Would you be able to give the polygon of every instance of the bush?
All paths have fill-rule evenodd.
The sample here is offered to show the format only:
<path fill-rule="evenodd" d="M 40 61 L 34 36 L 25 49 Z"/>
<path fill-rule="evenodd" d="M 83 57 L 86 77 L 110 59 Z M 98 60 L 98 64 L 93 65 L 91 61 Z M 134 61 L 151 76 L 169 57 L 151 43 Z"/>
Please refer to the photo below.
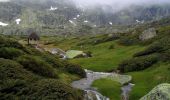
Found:
<path fill-rule="evenodd" d="M 86 51 L 85 53 L 87 56 L 88 57 L 92 57 L 92 52 L 90 51 Z"/>
<path fill-rule="evenodd" d="M 24 54 L 24 52 L 18 49 L 14 48 L 11 48 L 4 47 L 0 48 L 0 56 L 1 58 L 12 59 L 16 57 L 18 57 Z"/>
<path fill-rule="evenodd" d="M 94 40 L 96 41 L 92 44 L 97 45 L 98 44 L 107 42 L 116 40 L 117 38 L 118 40 L 118 37 L 110 36 L 112 37 L 107 36 L 106 38 L 106 36 L 101 38 Z"/>
<path fill-rule="evenodd" d="M 162 60 L 166 62 L 169 61 L 170 63 L 170 49 L 160 54 L 162 58 Z"/>
<path fill-rule="evenodd" d="M 49 64 L 45 62 L 45 61 L 38 57 L 34 56 L 24 55 L 25 56 L 20 56 L 17 60 L 20 64 L 24 66 L 25 69 L 26 67 L 26 69 L 31 71 L 35 73 L 36 74 L 38 74 L 46 77 L 57 78 L 57 75 L 55 69 Z"/>
<path fill-rule="evenodd" d="M 44 54 L 40 57 L 47 62 L 55 68 L 63 68 L 64 66 L 64 65 L 61 60 L 53 55 L 52 55 L 48 53 Z"/>
<path fill-rule="evenodd" d="M 156 55 L 152 55 L 150 56 L 141 57 L 135 58 L 131 58 L 133 59 L 123 61 L 120 65 L 119 63 L 118 71 L 119 70 L 122 72 L 127 72 L 138 71 L 143 70 L 151 66 L 157 62 L 158 61 L 158 57 Z"/>
<path fill-rule="evenodd" d="M 0 36 L 0 41 L 1 39 L 0 43 L 0 47 L 12 47 L 20 49 L 24 49 L 24 47 L 16 41 L 12 39 L 9 39 L 3 36 Z"/>
<path fill-rule="evenodd" d="M 28 80 L 26 79 L 30 80 L 32 78 L 33 79 L 32 73 L 31 75 L 30 72 L 26 71 L 23 67 L 23 66 L 16 62 L 11 60 L 0 58 L 0 80 L 1 80 L 5 79 L 3 80 L 11 78 L 9 79 L 23 79 Z"/>
<path fill-rule="evenodd" d="M 109 49 L 114 49 L 114 44 L 113 44 L 109 46 Z"/>
<path fill-rule="evenodd" d="M 65 65 L 64 70 L 72 74 L 76 74 L 81 76 L 82 78 L 86 77 L 86 73 L 85 73 L 84 69 L 81 68 L 81 66 L 73 64 L 66 62 Z"/>
<path fill-rule="evenodd" d="M 158 41 L 154 43 L 145 50 L 137 53 L 133 56 L 136 57 L 147 55 L 154 53 L 160 53 L 165 51 L 169 49 L 170 49 L 170 41 L 169 37 L 165 37 L 167 38 L 163 38 Z"/>
<path fill-rule="evenodd" d="M 127 36 L 123 36 L 121 39 L 120 37 L 119 44 L 127 46 L 132 45 L 139 43 L 139 41 L 138 36 L 134 35 L 136 36 L 126 35 Z"/>
<path fill-rule="evenodd" d="M 44 80 L 40 80 L 35 83 L 31 84 L 27 89 L 23 90 L 25 92 L 23 93 L 27 95 L 27 98 L 26 96 L 23 98 L 27 99 L 26 98 L 30 100 L 40 100 L 44 99 L 45 100 L 50 100 L 48 99 L 53 100 L 82 100 L 82 92 L 78 92 L 78 91 L 65 84 L 64 84 L 59 81 L 51 79 L 42 79 Z"/>

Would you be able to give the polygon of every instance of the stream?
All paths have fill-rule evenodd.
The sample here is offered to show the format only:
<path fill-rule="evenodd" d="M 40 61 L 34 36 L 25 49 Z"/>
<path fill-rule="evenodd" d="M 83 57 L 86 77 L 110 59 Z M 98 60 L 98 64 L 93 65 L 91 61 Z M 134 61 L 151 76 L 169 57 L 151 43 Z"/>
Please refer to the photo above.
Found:
<path fill-rule="evenodd" d="M 79 89 L 84 90 L 85 94 L 84 95 L 84 100 L 111 100 L 108 97 L 104 96 L 100 93 L 95 88 L 91 87 L 92 84 L 95 80 L 103 78 L 107 78 L 109 77 L 111 79 L 115 79 L 113 80 L 117 81 L 122 84 L 127 83 L 129 84 L 122 86 L 121 91 L 122 89 L 122 94 L 120 94 L 122 98 L 122 100 L 128 100 L 129 98 L 129 93 L 131 92 L 132 88 L 135 85 L 131 83 L 128 82 L 130 82 L 132 78 L 130 76 L 126 75 L 121 75 L 114 73 L 109 73 L 99 72 L 95 72 L 88 70 L 85 69 L 86 75 L 88 77 L 79 80 L 77 81 L 73 81 L 71 84 L 72 87 L 75 88 Z M 62 50 L 53 48 L 53 49 L 49 51 L 50 53 L 54 54 L 60 52 L 65 52 L 63 51 Z M 37 46 L 35 48 L 38 50 L 42 51 L 42 49 Z M 63 53 L 62 54 L 63 56 Z"/>
<path fill-rule="evenodd" d="M 92 87 L 91 86 L 94 81 L 98 79 L 110 77 L 114 77 L 118 75 L 119 74 L 114 73 L 110 73 L 98 72 L 94 72 L 89 70 L 85 70 L 87 77 L 88 78 L 84 78 L 77 81 L 72 82 L 71 86 L 78 89 L 84 90 L 85 94 L 84 96 L 84 100 L 111 100 L 108 97 L 104 96 L 100 93 L 97 91 L 98 90 Z M 128 95 L 132 89 L 132 87 L 135 85 L 130 83 L 127 85 L 122 86 L 121 91 L 122 89 L 122 94 L 119 94 L 122 96 L 122 100 L 128 100 L 129 95 Z"/>

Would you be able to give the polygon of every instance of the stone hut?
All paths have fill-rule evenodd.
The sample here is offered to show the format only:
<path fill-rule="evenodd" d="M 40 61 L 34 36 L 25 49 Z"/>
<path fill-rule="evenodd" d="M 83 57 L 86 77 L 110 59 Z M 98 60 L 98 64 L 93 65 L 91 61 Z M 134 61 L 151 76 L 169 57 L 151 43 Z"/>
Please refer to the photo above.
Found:
<path fill-rule="evenodd" d="M 29 36 L 28 37 L 28 44 L 37 44 L 37 43 L 40 39 L 40 38 L 36 32 L 31 32 Z"/>

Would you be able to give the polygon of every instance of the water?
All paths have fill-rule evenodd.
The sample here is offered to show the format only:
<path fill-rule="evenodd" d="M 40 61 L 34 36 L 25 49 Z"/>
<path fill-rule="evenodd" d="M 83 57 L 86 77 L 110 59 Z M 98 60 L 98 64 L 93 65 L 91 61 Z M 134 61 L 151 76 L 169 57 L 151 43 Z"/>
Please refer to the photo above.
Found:
<path fill-rule="evenodd" d="M 71 83 L 72 87 L 80 89 L 85 91 L 85 98 L 83 99 L 88 100 L 110 100 L 108 97 L 104 96 L 98 92 L 98 91 L 91 87 L 92 83 L 96 80 L 101 78 L 105 78 L 109 76 L 115 74 L 113 73 L 108 73 L 98 72 L 94 72 L 89 70 L 85 70 L 87 78 L 84 78 L 80 80 L 76 81 L 75 80 L 72 84 Z"/>
<path fill-rule="evenodd" d="M 80 80 L 72 82 L 72 87 L 80 89 L 85 91 L 85 96 L 84 96 L 85 98 L 83 99 L 88 100 L 111 100 L 108 97 L 104 96 L 95 89 L 92 87 L 91 86 L 94 81 L 98 79 L 110 77 L 108 76 L 114 76 L 118 74 L 114 73 L 110 73 L 98 72 L 94 72 L 89 70 L 85 70 L 87 77 L 88 78 L 84 78 Z M 135 85 L 130 83 L 127 85 L 126 85 L 121 88 L 122 92 L 123 93 L 119 95 L 122 95 L 123 100 L 128 100 L 129 94 L 132 89 L 132 87 Z"/>

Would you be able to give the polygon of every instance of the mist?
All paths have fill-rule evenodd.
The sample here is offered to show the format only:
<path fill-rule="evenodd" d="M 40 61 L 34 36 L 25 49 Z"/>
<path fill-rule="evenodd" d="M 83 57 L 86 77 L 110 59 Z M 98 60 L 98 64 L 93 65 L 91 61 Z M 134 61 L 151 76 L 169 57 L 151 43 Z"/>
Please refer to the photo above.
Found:
<path fill-rule="evenodd" d="M 0 2 L 8 2 L 10 0 L 0 0 Z"/>
<path fill-rule="evenodd" d="M 147 6 L 158 4 L 165 4 L 169 3 L 170 5 L 170 0 L 72 0 L 72 2 L 74 2 L 76 6 L 80 8 L 86 9 L 95 8 L 93 7 L 98 6 L 102 7 L 105 6 L 109 6 L 113 8 L 115 10 L 120 10 L 124 8 L 128 7 L 132 5 L 136 5 Z"/>

